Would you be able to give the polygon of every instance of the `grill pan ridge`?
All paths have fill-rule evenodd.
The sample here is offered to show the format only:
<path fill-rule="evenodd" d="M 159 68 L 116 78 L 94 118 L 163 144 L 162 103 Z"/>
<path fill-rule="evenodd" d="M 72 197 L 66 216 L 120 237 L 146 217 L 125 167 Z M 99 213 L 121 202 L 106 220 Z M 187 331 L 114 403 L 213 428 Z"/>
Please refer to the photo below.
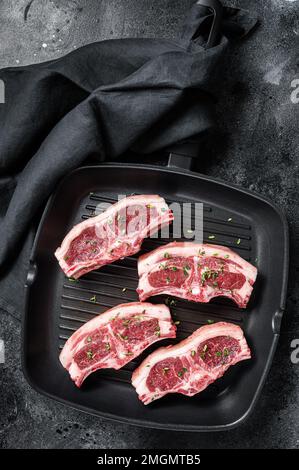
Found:
<path fill-rule="evenodd" d="M 40 224 L 32 252 L 30 269 L 27 282 L 27 306 L 23 326 L 23 368 L 28 381 L 39 392 L 87 412 L 124 422 L 155 428 L 204 431 L 228 429 L 240 423 L 252 410 L 269 369 L 278 339 L 280 323 L 285 304 L 288 261 L 288 238 L 286 221 L 283 216 L 270 202 L 249 192 L 198 174 L 176 168 L 163 168 L 142 165 L 105 164 L 97 167 L 86 167 L 75 171 L 65 178 L 49 201 Z M 255 288 L 247 309 L 241 310 L 228 300 L 216 299 L 208 304 L 199 304 L 177 299 L 173 306 L 172 297 L 160 296 L 149 299 L 154 303 L 169 302 L 174 321 L 179 322 L 177 339 L 162 341 L 148 349 L 139 357 L 119 371 L 105 370 L 97 372 L 87 379 L 81 390 L 76 389 L 57 358 L 65 342 L 75 330 L 96 315 L 118 304 L 137 300 L 137 260 L 140 255 L 174 239 L 145 239 L 140 253 L 92 272 L 75 282 L 69 281 L 60 270 L 54 256 L 55 249 L 73 225 L 93 216 L 99 203 L 116 202 L 118 194 L 156 194 L 165 198 L 167 203 L 200 202 L 204 203 L 203 218 L 204 242 L 230 247 L 248 261 L 257 266 L 259 273 Z M 253 353 L 253 359 L 232 367 L 224 377 L 193 398 L 172 395 L 146 407 L 140 403 L 130 381 L 132 372 L 149 353 L 161 345 L 172 344 L 185 338 L 208 321 L 229 321 L 242 327 Z"/>

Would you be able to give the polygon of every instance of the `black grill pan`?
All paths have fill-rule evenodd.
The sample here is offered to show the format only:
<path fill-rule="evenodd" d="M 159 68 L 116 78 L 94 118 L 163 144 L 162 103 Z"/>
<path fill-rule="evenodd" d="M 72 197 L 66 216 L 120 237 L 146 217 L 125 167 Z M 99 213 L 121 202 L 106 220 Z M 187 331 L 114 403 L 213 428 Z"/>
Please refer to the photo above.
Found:
<path fill-rule="evenodd" d="M 29 383 L 39 392 L 66 404 L 95 415 L 147 427 L 178 430 L 203 431 L 228 429 L 242 422 L 252 410 L 261 390 L 270 367 L 279 336 L 280 325 L 285 305 L 288 267 L 288 232 L 285 218 L 271 202 L 253 193 L 196 173 L 173 166 L 181 163 L 179 158 L 171 157 L 170 162 L 172 166 L 162 167 L 133 164 L 106 164 L 78 169 L 64 179 L 48 202 L 34 243 L 27 283 L 27 305 L 23 328 L 23 369 Z M 65 342 L 74 331 L 94 316 L 117 304 L 136 300 L 137 275 L 136 264 L 138 255 L 117 262 L 85 276 L 76 283 L 67 280 L 58 265 L 53 253 L 73 225 L 93 215 L 97 204 L 102 201 L 114 202 L 119 194 L 159 194 L 169 202 L 204 202 L 204 241 L 212 243 L 208 236 L 214 235 L 213 243 L 230 247 L 258 268 L 258 276 L 253 295 L 246 310 L 241 310 L 228 301 L 215 300 L 208 304 L 198 304 L 180 300 L 171 308 L 174 319 L 179 321 L 177 342 L 210 320 L 231 322 L 242 326 L 253 353 L 253 359 L 232 367 L 224 377 L 193 398 L 176 395 L 168 396 L 146 407 L 139 401 L 130 381 L 132 371 L 151 349 L 119 371 L 99 371 L 88 378 L 80 391 L 76 388 L 58 361 L 59 353 Z M 142 252 L 147 252 L 170 240 L 147 240 L 143 244 Z M 166 301 L 166 296 L 150 299 L 154 302 Z"/>

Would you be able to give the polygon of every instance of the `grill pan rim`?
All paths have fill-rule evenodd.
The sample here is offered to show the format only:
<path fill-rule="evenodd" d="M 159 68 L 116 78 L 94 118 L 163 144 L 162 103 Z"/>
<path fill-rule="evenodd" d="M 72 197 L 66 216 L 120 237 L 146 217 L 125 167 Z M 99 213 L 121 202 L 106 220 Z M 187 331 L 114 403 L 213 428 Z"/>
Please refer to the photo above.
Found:
<path fill-rule="evenodd" d="M 177 424 L 158 423 L 154 421 L 123 417 L 115 414 L 99 411 L 54 395 L 38 385 L 31 378 L 25 361 L 27 340 L 26 335 L 26 329 L 27 319 L 29 315 L 29 308 L 30 282 L 27 282 L 25 286 L 26 293 L 25 298 L 25 313 L 22 320 L 22 356 L 21 360 L 23 373 L 30 386 L 39 393 L 51 399 L 75 409 L 79 410 L 90 415 L 96 416 L 113 421 L 132 425 L 145 428 L 179 431 L 200 432 L 212 432 L 217 431 L 230 430 L 235 428 L 246 421 L 253 411 L 269 372 L 278 343 L 281 320 L 285 310 L 287 289 L 289 258 L 289 246 L 288 227 L 287 220 L 282 210 L 274 204 L 271 200 L 252 191 L 240 187 L 234 184 L 225 182 L 216 178 L 203 175 L 199 173 L 174 167 L 142 164 L 133 164 L 113 162 L 94 166 L 87 166 L 81 167 L 73 171 L 64 177 L 48 200 L 38 227 L 31 252 L 30 261 L 30 265 L 28 279 L 35 276 L 34 269 L 34 261 L 37 249 L 39 239 L 44 223 L 56 194 L 69 178 L 72 178 L 74 174 L 89 170 L 109 169 L 114 168 L 127 169 L 146 170 L 169 173 L 174 173 L 178 175 L 187 176 L 200 180 L 217 184 L 228 189 L 232 189 L 254 198 L 268 205 L 278 216 L 283 228 L 284 245 L 282 275 L 282 284 L 280 300 L 280 309 L 277 313 L 278 317 L 278 325 L 273 326 L 273 338 L 267 360 L 265 366 L 255 393 L 247 410 L 242 416 L 233 422 L 222 425 L 211 425 L 207 426 L 187 424 Z"/>

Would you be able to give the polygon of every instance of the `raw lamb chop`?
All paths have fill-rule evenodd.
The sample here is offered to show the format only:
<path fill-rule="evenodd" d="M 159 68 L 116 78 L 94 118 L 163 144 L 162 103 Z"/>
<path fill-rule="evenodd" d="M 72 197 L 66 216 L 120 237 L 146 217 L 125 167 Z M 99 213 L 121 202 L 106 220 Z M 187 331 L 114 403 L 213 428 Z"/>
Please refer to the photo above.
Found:
<path fill-rule="evenodd" d="M 171 223 L 173 219 L 173 215 L 164 199 L 156 195 L 147 195 L 145 196 L 133 196 L 125 198 L 110 207 L 106 211 L 75 226 L 68 234 L 63 241 L 61 247 L 56 250 L 55 255 L 66 276 L 76 279 L 91 271 L 138 252 L 144 239 L 155 232 L 160 228 Z"/>
<path fill-rule="evenodd" d="M 257 269 L 228 248 L 215 245 L 190 243 L 178 243 L 174 242 L 159 248 L 139 258 L 138 263 L 139 283 L 137 291 L 141 302 L 149 297 L 161 294 L 167 294 L 197 302 L 209 302 L 213 297 L 224 296 L 230 298 L 241 308 L 245 308 L 249 300 L 257 274 Z"/>
<path fill-rule="evenodd" d="M 87 376 L 99 369 L 108 368 L 119 369 L 142 353 L 149 345 L 166 338 L 174 338 L 176 334 L 176 327 L 172 321 L 168 307 L 164 305 L 155 305 L 148 303 L 133 302 L 119 305 L 101 314 L 85 324 L 74 333 L 67 341 L 60 355 L 60 362 L 68 371 L 72 379 L 79 388 Z"/>
<path fill-rule="evenodd" d="M 141 401 L 147 404 L 170 393 L 177 393 L 192 396 L 202 391 L 219 378 L 223 376 L 229 367 L 241 361 L 251 358 L 251 353 L 240 327 L 229 323 L 220 322 L 212 325 L 203 326 L 194 332 L 191 336 L 174 346 L 163 347 L 150 354 L 134 372 L 132 378 L 132 383 L 136 390 Z"/>

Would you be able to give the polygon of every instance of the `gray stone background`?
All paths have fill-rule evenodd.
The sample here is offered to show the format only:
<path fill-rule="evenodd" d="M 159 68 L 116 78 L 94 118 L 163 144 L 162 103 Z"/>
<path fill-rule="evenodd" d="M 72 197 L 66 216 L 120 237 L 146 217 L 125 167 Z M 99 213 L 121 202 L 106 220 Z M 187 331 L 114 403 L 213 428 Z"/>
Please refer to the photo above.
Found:
<path fill-rule="evenodd" d="M 233 46 L 224 64 L 216 85 L 218 97 L 219 140 L 203 151 L 199 164 L 200 171 L 246 187 L 268 196 L 286 212 L 291 227 L 291 264 L 287 311 L 283 321 L 281 338 L 272 368 L 257 407 L 248 422 L 236 430 L 213 434 L 192 434 L 140 429 L 91 417 L 65 407 L 39 395 L 29 387 L 22 374 L 20 362 L 20 322 L 13 317 L 0 314 L 0 338 L 5 340 L 6 362 L 0 366 L 0 447 L 7 448 L 202 448 L 299 448 L 299 365 L 291 364 L 291 340 L 299 337 L 298 300 L 299 235 L 298 186 L 298 141 L 299 105 L 291 101 L 292 81 L 299 78 L 298 64 L 299 4 L 298 0 L 241 0 L 228 3 L 258 13 L 262 25 L 241 44 Z M 57 58 L 84 44 L 108 38 L 131 37 L 174 37 L 187 9 L 194 0 L 0 0 L 0 67 L 24 65 Z"/>

